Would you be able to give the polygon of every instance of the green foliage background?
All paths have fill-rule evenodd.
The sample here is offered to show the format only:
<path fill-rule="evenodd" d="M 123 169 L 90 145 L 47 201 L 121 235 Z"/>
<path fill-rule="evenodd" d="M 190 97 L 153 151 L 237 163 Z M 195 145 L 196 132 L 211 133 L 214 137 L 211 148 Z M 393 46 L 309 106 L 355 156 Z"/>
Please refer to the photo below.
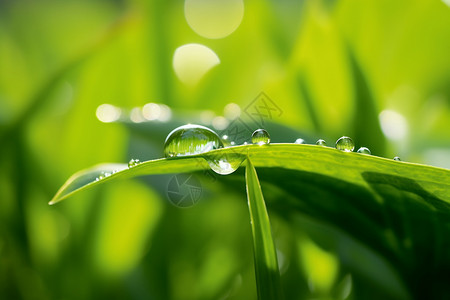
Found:
<path fill-rule="evenodd" d="M 191 30 L 184 17 L 183 1 L 49 1 L 0 1 L 0 295 L 6 299 L 150 299 L 254 299 L 256 295 L 250 225 L 243 183 L 221 178 L 213 182 L 203 177 L 204 201 L 191 209 L 181 210 L 167 203 L 165 192 L 170 176 L 139 180 L 129 180 L 83 193 L 54 207 L 46 205 L 58 188 L 75 171 L 104 161 L 127 162 L 132 156 L 143 160 L 161 157 L 164 138 L 173 127 L 186 122 L 198 122 L 199 112 L 208 108 L 220 116 L 226 103 L 234 102 L 245 108 L 262 90 L 284 111 L 275 121 L 293 131 L 277 127 L 270 131 L 274 141 L 290 142 L 301 136 L 312 142 L 319 137 L 332 141 L 343 135 L 353 136 L 358 146 L 368 146 L 377 155 L 391 157 L 398 154 L 405 160 L 449 167 L 450 125 L 450 9 L 444 2 L 436 0 L 398 1 L 246 1 L 243 21 L 234 33 L 222 39 L 212 40 L 201 37 Z M 272 211 L 268 205 L 277 247 L 285 261 L 281 263 L 283 287 L 288 299 L 322 298 L 335 297 L 351 275 L 353 288 L 350 296 L 356 299 L 413 298 L 393 267 L 378 254 L 340 229 L 305 215 L 297 216 L 294 223 L 288 223 L 277 208 Z M 172 68 L 172 57 L 176 47 L 193 42 L 206 45 L 217 53 L 221 61 L 196 87 L 186 87 L 176 77 Z M 174 116 L 170 123 L 142 125 L 99 122 L 95 115 L 97 106 L 106 102 L 129 109 L 150 102 L 165 103 L 173 109 Z M 407 118 L 409 126 L 408 137 L 398 142 L 388 142 L 380 132 L 377 113 L 391 108 Z M 332 239 L 341 247 L 330 247 L 325 241 Z"/>

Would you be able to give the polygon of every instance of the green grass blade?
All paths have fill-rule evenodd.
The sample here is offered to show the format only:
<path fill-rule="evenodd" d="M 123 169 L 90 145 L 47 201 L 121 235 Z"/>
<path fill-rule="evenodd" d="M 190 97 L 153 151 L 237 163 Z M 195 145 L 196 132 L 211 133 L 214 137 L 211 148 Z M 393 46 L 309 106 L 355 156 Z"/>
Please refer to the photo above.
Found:
<path fill-rule="evenodd" d="M 362 173 L 373 172 L 382 173 L 385 177 L 391 175 L 398 175 L 415 181 L 428 191 L 450 204 L 450 170 L 405 162 L 397 162 L 390 159 L 354 153 L 345 153 L 332 148 L 310 145 L 282 144 L 272 144 L 265 147 L 260 147 L 256 145 L 250 145 L 214 150 L 207 154 L 167 159 L 160 159 L 143 162 L 137 166 L 130 169 L 124 164 L 103 164 L 78 172 L 69 178 L 52 199 L 51 204 L 61 201 L 74 194 L 112 180 L 149 175 L 189 172 L 210 169 L 204 158 L 210 156 L 215 157 L 219 154 L 231 154 L 237 151 L 247 152 L 256 167 L 275 167 L 318 174 L 342 179 L 350 183 L 369 188 L 368 182 L 363 178 Z M 115 169 L 121 170 L 96 183 L 95 178 L 103 172 L 110 172 Z"/>
<path fill-rule="evenodd" d="M 350 69 L 353 83 L 355 102 L 355 108 L 353 120 L 354 133 L 351 135 L 360 145 L 364 146 L 371 145 L 370 148 L 373 154 L 378 155 L 385 155 L 386 141 L 381 129 L 378 117 L 377 101 L 376 100 L 368 79 L 360 63 L 357 59 L 353 51 L 349 45 L 347 45 L 347 50 Z"/>
<path fill-rule="evenodd" d="M 248 160 L 245 173 L 246 181 L 248 203 L 252 228 L 254 251 L 256 282 L 258 294 L 258 299 L 282 299 L 279 270 L 278 268 L 277 255 L 271 232 L 270 223 L 263 196 L 256 171 L 249 158 Z"/>
<path fill-rule="evenodd" d="M 347 153 L 331 148 L 312 145 L 282 144 L 271 144 L 263 147 L 256 145 L 249 145 L 220 149 L 199 155 L 147 161 L 131 168 L 124 164 L 104 164 L 79 172 L 71 177 L 57 193 L 49 204 L 54 204 L 70 196 L 104 183 L 137 176 L 189 172 L 204 170 L 210 170 L 206 159 L 213 159 L 220 155 L 230 155 L 247 152 L 252 165 L 258 168 L 258 178 L 267 185 L 268 192 L 272 192 L 275 186 L 279 197 L 271 198 L 270 208 L 288 221 L 296 214 L 305 214 L 319 221 L 328 223 L 344 231 L 385 258 L 398 272 L 412 293 L 425 297 L 430 290 L 421 288 L 416 282 L 421 282 L 432 288 L 434 295 L 439 295 L 446 291 L 448 282 L 443 275 L 450 269 L 450 257 L 445 249 L 450 248 L 450 170 L 388 159 L 356 153 Z M 248 185 L 254 190 L 248 190 L 255 195 L 257 179 L 250 174 L 246 177 L 253 181 Z M 119 171 L 99 181 L 94 180 L 103 172 L 111 172 L 118 169 Z M 238 177 L 243 180 L 242 173 L 229 175 L 225 178 Z M 252 170 L 249 166 L 247 173 Z"/>

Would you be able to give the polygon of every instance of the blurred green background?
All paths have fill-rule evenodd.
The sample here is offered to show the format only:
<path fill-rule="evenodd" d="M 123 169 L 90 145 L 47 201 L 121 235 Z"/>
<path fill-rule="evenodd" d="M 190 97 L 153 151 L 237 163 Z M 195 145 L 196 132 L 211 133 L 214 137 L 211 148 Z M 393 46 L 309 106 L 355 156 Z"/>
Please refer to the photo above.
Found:
<path fill-rule="evenodd" d="M 367 146 L 377 155 L 450 168 L 450 7 L 441 0 L 390 1 L 384 0 L 225 1 L 99 0 L 0 0 L 0 299 L 256 299 L 250 226 L 243 183 L 202 177 L 203 197 L 199 204 L 188 209 L 176 208 L 167 201 L 166 190 L 171 175 L 125 181 L 86 192 L 56 206 L 47 206 L 48 201 L 72 173 L 100 162 L 127 162 L 131 157 L 143 160 L 162 157 L 164 139 L 171 129 L 188 122 L 203 124 L 220 131 L 248 106 L 263 91 L 283 111 L 266 124 L 275 142 L 292 142 L 300 136 L 310 143 L 324 137 L 330 146 L 341 135 L 353 136 L 357 146 Z M 287 299 L 399 299 L 411 297 L 395 270 L 380 256 L 338 229 L 304 216 L 297 216 L 291 224 L 273 211 L 271 219 L 279 257 L 283 285 Z M 156 103 L 156 116 L 142 109 L 147 103 Z"/>

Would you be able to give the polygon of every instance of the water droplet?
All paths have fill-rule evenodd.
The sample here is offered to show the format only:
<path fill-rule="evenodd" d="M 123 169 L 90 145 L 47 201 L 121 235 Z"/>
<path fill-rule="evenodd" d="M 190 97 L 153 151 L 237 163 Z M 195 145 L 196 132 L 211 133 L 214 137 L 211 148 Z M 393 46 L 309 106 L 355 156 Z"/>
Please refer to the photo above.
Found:
<path fill-rule="evenodd" d="M 264 129 L 258 129 L 254 131 L 252 135 L 252 143 L 255 144 L 262 145 L 269 144 L 270 142 L 270 136 L 268 132 Z"/>
<path fill-rule="evenodd" d="M 396 161 L 401 161 L 400 157 L 399 156 L 395 156 L 393 159 Z"/>
<path fill-rule="evenodd" d="M 139 164 L 140 163 L 139 159 L 131 159 L 128 164 L 128 168 L 131 168 Z"/>
<path fill-rule="evenodd" d="M 221 153 L 213 156 L 209 156 L 205 158 L 212 170 L 218 174 L 223 175 L 227 175 L 232 173 L 237 170 L 244 160 L 245 156 L 241 154 L 237 153 L 227 153 L 225 154 Z"/>
<path fill-rule="evenodd" d="M 322 139 L 320 139 L 315 143 L 317 144 L 315 145 L 326 146 L 326 141 Z"/>
<path fill-rule="evenodd" d="M 349 137 L 345 136 L 342 136 L 337 140 L 335 145 L 336 149 L 346 152 L 352 152 L 354 149 L 354 144 L 353 140 Z"/>
<path fill-rule="evenodd" d="M 366 147 L 361 147 L 356 151 L 359 153 L 366 154 L 370 155 L 371 153 L 371 151 Z"/>
<path fill-rule="evenodd" d="M 105 172 L 104 175 L 104 177 L 108 177 L 112 174 L 111 173 Z"/>
<path fill-rule="evenodd" d="M 228 136 L 229 135 L 223 135 L 222 137 L 222 141 L 224 145 L 224 147 L 229 147 L 231 144 L 230 140 Z"/>
<path fill-rule="evenodd" d="M 203 153 L 216 149 L 223 148 L 223 142 L 215 132 L 208 128 L 200 125 L 188 124 L 190 125 L 184 125 L 177 128 L 170 132 L 166 139 L 164 147 L 164 153 L 165 157 L 170 157 L 192 155 Z"/>
<path fill-rule="evenodd" d="M 299 138 L 295 140 L 295 144 L 304 144 L 305 142 L 303 139 Z"/>

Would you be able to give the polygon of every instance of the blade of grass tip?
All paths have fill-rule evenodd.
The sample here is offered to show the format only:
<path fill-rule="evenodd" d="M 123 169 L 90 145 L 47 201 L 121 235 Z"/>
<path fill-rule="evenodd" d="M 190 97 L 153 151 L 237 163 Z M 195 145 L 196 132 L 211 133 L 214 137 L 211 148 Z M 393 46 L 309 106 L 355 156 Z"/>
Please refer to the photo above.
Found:
<path fill-rule="evenodd" d="M 378 117 L 377 102 L 368 78 L 360 62 L 357 58 L 351 46 L 347 42 L 347 55 L 352 78 L 355 98 L 355 110 L 353 119 L 354 139 L 361 145 L 370 145 L 369 147 L 373 155 L 385 155 L 386 144 L 386 140 L 382 132 Z"/>
<path fill-rule="evenodd" d="M 247 159 L 247 164 L 245 173 L 248 202 L 252 229 L 254 250 L 255 270 L 258 299 L 261 300 L 283 299 L 281 290 L 280 275 L 279 271 L 276 251 L 271 232 L 270 223 L 263 196 L 256 171 L 249 159 Z"/>

